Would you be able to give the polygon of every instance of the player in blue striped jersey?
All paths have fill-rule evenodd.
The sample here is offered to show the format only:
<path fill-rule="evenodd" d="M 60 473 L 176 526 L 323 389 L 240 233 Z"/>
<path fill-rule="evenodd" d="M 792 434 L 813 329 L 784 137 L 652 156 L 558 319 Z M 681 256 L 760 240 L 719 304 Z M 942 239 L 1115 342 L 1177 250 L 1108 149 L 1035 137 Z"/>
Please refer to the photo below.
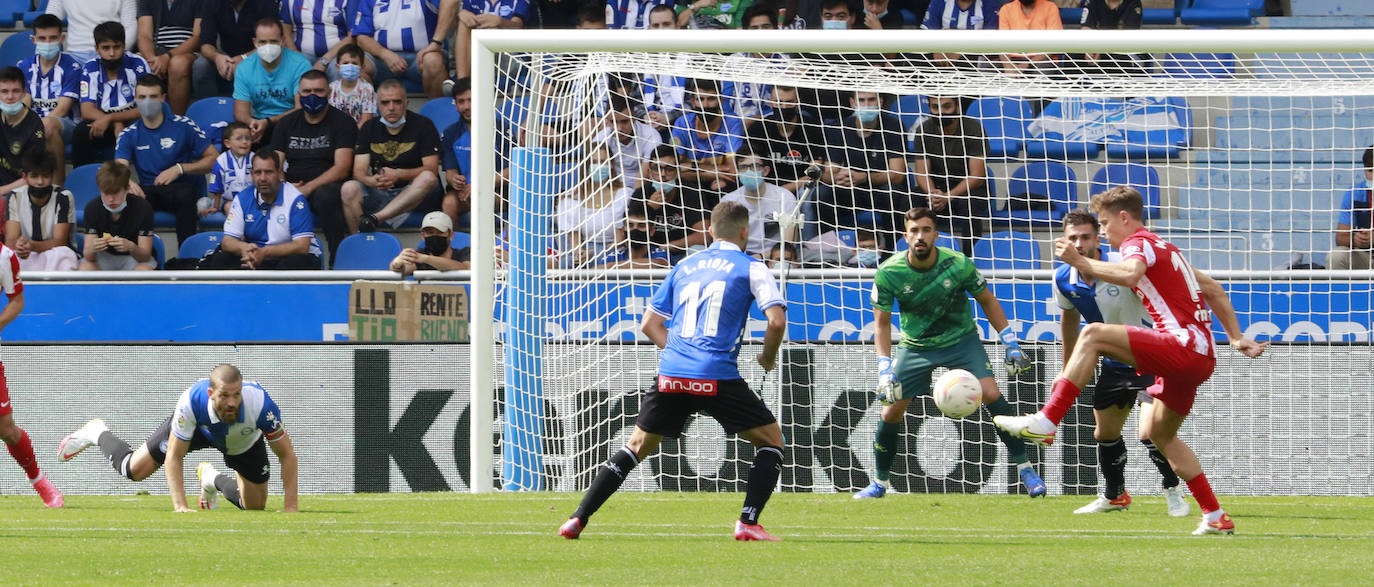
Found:
<path fill-rule="evenodd" d="M 1154 375 L 1138 374 L 1133 367 L 1104 355 L 1094 389 L 1093 407 L 1096 426 L 1094 430 L 1099 465 L 1105 484 L 1101 494 L 1092 502 L 1074 511 L 1081 514 L 1126 510 L 1132 500 L 1125 487 L 1124 472 L 1128 456 L 1121 432 L 1134 404 L 1140 404 L 1142 429 L 1139 435 L 1152 461 L 1161 474 L 1169 515 L 1177 517 L 1187 516 L 1190 509 L 1176 475 L 1165 457 L 1151 441 L 1143 426 L 1153 405 L 1153 399 L 1145 390 L 1155 382 Z M 1078 338 L 1080 322 L 1120 324 L 1152 328 L 1153 322 L 1139 298 L 1130 290 L 1080 272 L 1070 265 L 1062 264 L 1055 269 L 1054 286 L 1056 302 L 1063 312 L 1060 325 L 1065 357 L 1071 356 Z M 1077 209 L 1064 216 L 1064 237 L 1085 257 L 1120 263 L 1120 254 L 1101 246 L 1098 221 L 1089 211 Z"/>
<path fill-rule="evenodd" d="M 24 72 L 28 92 L 32 98 L 32 109 L 42 121 L 47 148 L 57 156 L 56 172 L 53 178 L 55 184 L 61 185 L 65 176 L 65 144 L 70 142 L 73 131 L 81 119 L 79 106 L 82 65 L 72 56 L 61 51 L 65 36 L 63 22 L 54 15 L 44 14 L 35 18 L 32 28 L 36 54 L 20 61 L 18 67 Z"/>
<path fill-rule="evenodd" d="M 90 446 L 97 445 L 115 470 L 132 481 L 142 481 L 164 465 L 175 512 L 191 512 L 186 500 L 183 477 L 183 459 L 188 452 L 211 447 L 223 454 L 225 463 L 236 475 L 218 473 L 208 462 L 202 462 L 196 471 L 202 486 L 200 506 L 204 509 L 213 509 L 219 493 L 240 509 L 265 510 L 270 469 L 265 449 L 270 446 L 281 466 L 284 495 L 283 511 L 297 511 L 297 460 L 291 440 L 283 426 L 280 408 L 257 382 L 244 382 L 238 368 L 228 364 L 220 364 L 210 371 L 210 377 L 199 380 L 182 393 L 173 412 L 141 447 L 135 450 L 111 432 L 101 419 L 94 419 L 62 440 L 58 456 L 61 461 L 69 461 Z"/>
<path fill-rule="evenodd" d="M 74 164 L 78 166 L 99 160 L 97 150 L 114 147 L 117 137 L 126 125 L 139 118 L 140 114 L 134 105 L 135 88 L 138 77 L 151 72 L 147 63 L 142 57 L 126 52 L 124 26 L 115 22 L 107 22 L 96 26 L 94 32 L 97 56 L 83 65 L 80 86 L 80 113 L 82 120 L 73 132 L 72 140 Z"/>
<path fill-rule="evenodd" d="M 737 434 L 756 446 L 756 455 L 749 473 L 743 510 L 733 533 L 737 540 L 776 540 L 758 524 L 758 518 L 777 481 L 782 461 L 782 434 L 774 416 L 740 376 L 737 356 L 750 309 L 755 303 L 768 319 L 763 351 L 755 358 L 765 371 L 772 371 L 786 325 L 785 301 L 765 263 L 742 252 L 749 235 L 749 210 L 737 202 L 721 202 L 712 210 L 710 228 L 716 242 L 706 250 L 685 258 L 671 271 L 652 298 L 640 329 L 661 351 L 655 388 L 645 393 L 630 441 L 610 458 L 598 472 L 576 512 L 558 531 L 564 538 L 577 539 L 590 518 L 619 487 L 635 466 L 651 455 L 664 436 L 678 437 L 691 416 L 702 411 L 719 422 L 727 433 Z"/>
<path fill-rule="evenodd" d="M 356 43 L 368 54 L 376 73 L 372 81 L 378 88 L 383 80 L 394 78 L 403 78 L 422 85 L 430 98 L 441 97 L 443 81 L 447 78 L 447 60 L 442 49 L 444 39 L 452 28 L 458 0 L 440 0 L 440 10 L 436 12 L 431 0 L 358 0 L 350 27 Z"/>

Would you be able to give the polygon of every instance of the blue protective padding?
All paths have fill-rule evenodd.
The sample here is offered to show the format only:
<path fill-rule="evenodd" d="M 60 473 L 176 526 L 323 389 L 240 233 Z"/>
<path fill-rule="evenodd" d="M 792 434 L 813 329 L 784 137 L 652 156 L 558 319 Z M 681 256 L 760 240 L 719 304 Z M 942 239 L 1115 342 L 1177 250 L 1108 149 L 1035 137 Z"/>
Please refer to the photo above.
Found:
<path fill-rule="evenodd" d="M 518 147 L 512 150 L 511 157 L 509 263 L 505 292 L 505 394 L 502 443 L 502 487 L 506 490 L 539 490 L 543 488 L 542 442 L 543 436 L 542 364 L 544 335 L 544 306 L 548 284 L 545 278 L 547 266 L 546 254 L 553 235 L 551 216 L 553 195 L 553 158 L 549 149 Z"/>

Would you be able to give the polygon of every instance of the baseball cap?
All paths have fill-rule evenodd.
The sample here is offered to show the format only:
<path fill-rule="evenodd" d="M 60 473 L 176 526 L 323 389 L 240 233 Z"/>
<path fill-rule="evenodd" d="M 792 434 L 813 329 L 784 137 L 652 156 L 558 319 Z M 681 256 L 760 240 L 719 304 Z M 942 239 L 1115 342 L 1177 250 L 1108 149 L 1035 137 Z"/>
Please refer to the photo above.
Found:
<path fill-rule="evenodd" d="M 434 211 L 425 215 L 422 221 L 421 228 L 433 228 L 445 232 L 452 231 L 452 222 L 449 216 L 441 211 Z"/>

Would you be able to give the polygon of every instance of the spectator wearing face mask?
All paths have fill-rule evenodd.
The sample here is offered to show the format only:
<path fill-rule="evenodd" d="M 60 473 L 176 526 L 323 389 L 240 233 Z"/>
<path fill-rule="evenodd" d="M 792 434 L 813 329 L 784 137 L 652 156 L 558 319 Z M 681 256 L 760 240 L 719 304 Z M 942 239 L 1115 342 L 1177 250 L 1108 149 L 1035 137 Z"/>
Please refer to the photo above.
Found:
<path fill-rule="evenodd" d="M 84 212 L 84 258 L 79 267 L 80 270 L 117 271 L 156 269 L 156 261 L 153 257 L 153 211 L 146 200 L 128 192 L 132 174 L 128 166 L 117 161 L 106 161 L 95 174 L 100 197 L 87 203 Z"/>
<path fill-rule="evenodd" d="M 765 158 L 745 148 L 735 156 L 740 188 L 723 197 L 721 201 L 733 201 L 743 204 L 749 211 L 749 234 L 745 249 L 746 254 L 762 258 L 783 240 L 794 245 L 798 242 L 796 224 L 788 223 L 790 232 L 784 235 L 780 231 L 781 225 L 779 218 L 792 214 L 797 210 L 797 198 L 793 193 L 770 181 L 771 169 Z"/>
<path fill-rule="evenodd" d="M 115 145 L 115 139 L 127 124 L 138 118 L 139 114 L 134 105 L 134 87 L 139 77 L 151 71 L 143 58 L 126 52 L 124 27 L 119 22 L 105 22 L 95 27 L 93 32 L 97 57 L 86 62 L 82 68 L 80 106 L 81 121 L 73 131 L 72 142 L 73 166 L 79 166 L 109 158 L 109 149 Z"/>
<path fill-rule="evenodd" d="M 442 211 L 434 211 L 427 214 L 423 219 L 420 233 L 421 243 L 414 248 L 407 248 L 391 261 L 389 269 L 407 276 L 419 270 L 433 270 L 448 271 L 469 269 L 470 248 L 459 249 L 451 248 L 454 234 L 452 220 Z"/>
<path fill-rule="evenodd" d="M 282 23 L 274 17 L 261 19 L 256 26 L 254 41 L 257 51 L 236 66 L 234 77 L 235 120 L 248 124 L 255 148 L 268 142 L 272 135 L 272 127 L 288 113 L 296 109 L 297 84 L 303 74 L 312 68 L 310 61 L 298 52 L 285 48 Z"/>
<path fill-rule="evenodd" d="M 855 29 L 880 30 L 901 30 L 905 23 L 901 11 L 894 7 L 892 0 L 863 0 L 863 12 L 860 19 L 855 23 Z M 925 6 L 917 6 L 920 10 L 919 14 L 924 12 Z"/>
<path fill-rule="evenodd" d="M 197 200 L 202 196 L 192 178 L 211 172 L 218 152 L 195 122 L 184 116 L 174 115 L 167 104 L 163 79 L 149 73 L 139 78 L 135 90 L 135 101 L 140 118 L 132 123 L 119 135 L 116 147 L 116 160 L 132 167 L 135 175 L 130 185 L 130 191 L 146 198 L 155 210 L 173 213 L 176 217 L 176 228 L 179 244 L 198 232 Z"/>
<path fill-rule="evenodd" d="M 21 154 L 30 149 L 44 149 L 46 143 L 43 123 L 24 103 L 25 90 L 23 74 L 18 68 L 12 66 L 0 69 L 0 114 L 3 121 L 0 125 L 0 158 L 0 194 L 6 194 L 25 184 Z"/>

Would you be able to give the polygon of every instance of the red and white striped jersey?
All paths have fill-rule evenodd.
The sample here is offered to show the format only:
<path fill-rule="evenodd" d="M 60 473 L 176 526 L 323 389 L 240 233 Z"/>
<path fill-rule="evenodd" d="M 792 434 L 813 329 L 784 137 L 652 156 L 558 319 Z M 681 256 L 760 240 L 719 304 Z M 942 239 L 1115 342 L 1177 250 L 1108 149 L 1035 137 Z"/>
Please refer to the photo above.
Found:
<path fill-rule="evenodd" d="M 1211 325 L 1211 313 L 1204 300 L 1193 269 L 1177 248 L 1143 227 L 1123 241 L 1121 248 L 1122 260 L 1137 258 L 1146 264 L 1146 271 L 1134 289 L 1141 298 L 1153 321 L 1156 330 L 1174 335 L 1183 347 L 1205 356 L 1215 356 Z"/>
<path fill-rule="evenodd" d="M 16 253 L 8 247 L 0 243 L 0 287 L 9 299 L 22 293 L 23 285 L 20 273 L 19 259 Z"/>

